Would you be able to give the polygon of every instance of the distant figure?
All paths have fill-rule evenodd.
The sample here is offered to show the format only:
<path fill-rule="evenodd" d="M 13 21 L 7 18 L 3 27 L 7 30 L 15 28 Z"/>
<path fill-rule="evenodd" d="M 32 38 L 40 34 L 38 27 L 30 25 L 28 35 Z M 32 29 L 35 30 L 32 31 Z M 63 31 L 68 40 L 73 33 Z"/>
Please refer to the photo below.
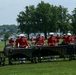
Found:
<path fill-rule="evenodd" d="M 55 38 L 54 33 L 49 33 L 50 37 L 48 39 L 48 46 L 56 46 L 57 45 L 56 42 L 56 36 Z M 50 61 L 50 57 L 49 55 L 47 61 Z M 56 59 L 56 55 L 54 59 L 55 61 Z"/>
<path fill-rule="evenodd" d="M 29 43 L 28 43 L 27 39 L 26 39 L 24 34 L 20 34 L 20 38 L 21 37 L 19 41 L 19 48 L 24 48 L 29 47 Z"/>
<path fill-rule="evenodd" d="M 66 44 L 74 44 L 74 39 L 72 37 L 71 33 L 67 33 Z"/>
<path fill-rule="evenodd" d="M 12 37 L 9 41 L 10 44 L 13 48 L 14 46 L 14 39 Z"/>
<path fill-rule="evenodd" d="M 43 40 L 42 41 L 45 46 L 45 37 L 43 35 L 42 38 Z"/>
<path fill-rule="evenodd" d="M 34 46 L 35 42 L 35 40 L 32 36 L 30 40 L 31 42 L 31 46 Z"/>
<path fill-rule="evenodd" d="M 21 36 L 17 35 L 17 38 L 15 42 L 15 47 L 18 48 L 19 48 L 20 37 Z"/>
<path fill-rule="evenodd" d="M 48 39 L 48 45 L 51 46 L 56 46 L 56 39 L 54 35 L 54 33 L 50 33 L 50 37 Z"/>
<path fill-rule="evenodd" d="M 58 33 L 56 37 L 57 43 L 56 41 L 57 45 L 60 44 L 60 38 L 61 38 L 59 34 Z"/>
<path fill-rule="evenodd" d="M 29 43 L 28 43 L 27 39 L 26 39 L 24 34 L 20 34 L 19 37 L 20 35 L 19 44 L 19 48 L 28 48 L 29 47 Z M 25 58 L 21 58 L 19 59 L 21 64 L 24 63 L 25 63 Z"/>
<path fill-rule="evenodd" d="M 38 34 L 38 36 L 36 38 L 35 45 L 43 46 L 44 44 L 44 40 L 40 34 Z"/>
<path fill-rule="evenodd" d="M 67 35 L 65 33 L 62 38 L 62 45 L 66 45 L 66 41 Z"/>

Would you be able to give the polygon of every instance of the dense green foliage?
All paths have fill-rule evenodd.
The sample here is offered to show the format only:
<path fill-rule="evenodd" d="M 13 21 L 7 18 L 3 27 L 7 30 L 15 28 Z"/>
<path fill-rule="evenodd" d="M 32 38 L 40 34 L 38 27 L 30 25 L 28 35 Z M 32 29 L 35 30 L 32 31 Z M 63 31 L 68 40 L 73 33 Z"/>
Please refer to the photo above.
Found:
<path fill-rule="evenodd" d="M 25 7 L 25 10 L 20 12 L 17 18 L 18 26 L 21 32 L 24 32 L 28 34 L 29 37 L 29 33 L 42 32 L 45 34 L 45 38 L 46 36 L 46 34 L 50 32 L 59 32 L 57 31 L 61 32 L 66 33 L 69 31 L 72 31 L 70 32 L 75 33 L 75 24 L 76 24 L 74 20 L 76 20 L 76 19 L 75 15 L 76 17 L 75 9 L 73 15 L 71 15 L 68 13 L 68 9 L 63 7 L 64 6 L 59 5 L 61 6 L 57 6 L 51 5 L 48 3 L 44 3 L 42 0 L 41 3 L 40 3 L 35 7 L 34 5 L 28 6 Z"/>
<path fill-rule="evenodd" d="M 0 42 L 0 51 L 3 51 L 5 45 L 4 42 Z"/>
<path fill-rule="evenodd" d="M 72 16 L 72 21 L 73 31 L 76 35 L 76 8 L 75 8 L 72 13 L 73 13 Z"/>
<path fill-rule="evenodd" d="M 18 29 L 18 26 L 14 25 L 1 25 L 0 28 L 0 35 L 4 34 L 8 34 L 17 33 Z"/>

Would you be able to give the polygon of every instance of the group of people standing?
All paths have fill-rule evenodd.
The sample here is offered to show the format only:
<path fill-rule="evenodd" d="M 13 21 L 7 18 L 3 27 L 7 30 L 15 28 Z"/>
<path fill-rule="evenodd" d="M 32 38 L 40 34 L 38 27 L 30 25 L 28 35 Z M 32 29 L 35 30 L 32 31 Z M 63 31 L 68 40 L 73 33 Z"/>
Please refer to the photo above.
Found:
<path fill-rule="evenodd" d="M 71 35 L 71 33 L 67 33 L 66 35 L 64 34 L 61 38 L 61 36 L 57 34 L 57 36 L 54 36 L 54 33 L 50 33 L 50 37 L 48 39 L 48 45 L 51 46 L 56 46 L 60 44 L 66 45 L 70 44 L 74 44 L 76 39 L 76 37 Z"/>
<path fill-rule="evenodd" d="M 47 40 L 47 45 L 50 46 L 57 46 L 59 44 L 66 44 L 75 43 L 75 41 L 76 37 L 71 35 L 71 33 L 67 33 L 67 35 L 64 34 L 61 38 L 61 36 L 57 34 L 57 36 L 54 36 L 54 33 L 49 33 L 49 36 Z M 21 35 L 18 35 L 16 40 L 15 42 L 13 38 L 12 37 L 9 41 L 9 43 L 10 43 L 12 47 L 21 48 L 31 47 L 30 46 L 30 45 L 24 34 L 19 34 Z M 30 40 L 32 45 L 33 44 L 34 46 L 38 45 L 36 46 L 41 46 L 45 45 L 45 37 L 40 35 L 39 33 L 34 40 L 33 36 Z M 62 42 L 59 41 L 62 39 Z"/>
<path fill-rule="evenodd" d="M 44 46 L 45 44 L 45 37 L 43 36 L 40 35 L 42 34 L 39 34 L 35 37 L 37 38 L 33 38 L 33 36 L 30 40 L 31 44 L 30 45 L 24 34 L 19 34 L 21 35 L 18 35 L 16 40 L 14 42 L 14 40 L 12 37 L 9 41 L 9 43 L 10 43 L 12 47 L 21 48 L 26 48 L 32 46 Z M 71 33 L 67 33 L 67 35 L 64 34 L 61 38 L 61 36 L 57 34 L 57 36 L 54 36 L 54 33 L 49 33 L 49 37 L 47 38 L 46 42 L 48 46 L 59 46 L 57 45 L 61 44 L 65 45 L 63 44 L 67 45 L 71 43 L 74 44 L 75 42 L 76 37 L 71 35 Z M 26 62 L 24 61 L 25 59 L 24 58 L 20 58 L 20 63 Z M 63 40 L 62 41 L 62 42 L 59 41 Z M 48 58 L 49 60 L 49 55 Z"/>
<path fill-rule="evenodd" d="M 67 33 L 65 36 L 65 34 L 61 37 L 58 33 L 55 37 L 54 34 L 55 33 L 49 33 L 49 37 L 47 39 L 47 45 L 50 46 L 58 46 L 60 44 L 66 45 L 70 44 L 74 44 L 76 39 L 76 37 L 71 35 L 71 33 Z M 45 38 L 39 34 L 36 38 L 35 41 L 32 37 L 33 40 L 31 40 L 34 44 L 35 45 L 41 45 L 41 46 L 45 45 Z"/>
<path fill-rule="evenodd" d="M 15 42 L 13 38 L 12 37 L 9 41 L 9 43 L 10 43 L 12 47 L 20 48 L 24 48 L 29 47 L 29 44 L 24 34 L 19 34 L 21 35 L 17 35 L 17 38 Z"/>

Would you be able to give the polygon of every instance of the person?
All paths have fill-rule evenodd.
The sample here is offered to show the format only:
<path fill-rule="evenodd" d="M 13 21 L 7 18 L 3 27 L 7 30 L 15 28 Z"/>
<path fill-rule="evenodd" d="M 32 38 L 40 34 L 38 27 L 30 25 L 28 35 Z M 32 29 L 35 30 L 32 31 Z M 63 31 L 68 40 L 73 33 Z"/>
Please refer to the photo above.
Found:
<path fill-rule="evenodd" d="M 44 44 L 44 40 L 40 34 L 38 34 L 38 36 L 36 38 L 35 45 L 43 46 Z"/>
<path fill-rule="evenodd" d="M 19 45 L 20 37 L 21 36 L 17 35 L 17 38 L 15 42 L 15 47 L 18 48 L 19 48 Z"/>
<path fill-rule="evenodd" d="M 51 36 L 48 38 L 48 46 L 56 46 L 56 39 L 54 35 L 54 33 L 50 33 L 49 35 Z"/>
<path fill-rule="evenodd" d="M 56 36 L 55 38 L 54 33 L 49 33 L 50 37 L 48 39 L 48 46 L 56 46 Z M 50 57 L 49 55 L 47 61 L 50 61 Z M 56 56 L 55 55 L 54 60 L 56 60 Z"/>
<path fill-rule="evenodd" d="M 42 41 L 45 46 L 45 38 L 46 37 L 42 36 Z"/>
<path fill-rule="evenodd" d="M 31 42 L 31 46 L 34 46 L 35 42 L 35 40 L 32 36 L 30 40 Z"/>
<path fill-rule="evenodd" d="M 72 38 L 71 33 L 67 33 L 66 44 L 73 44 L 74 43 L 74 39 Z"/>
<path fill-rule="evenodd" d="M 29 47 L 29 43 L 28 43 L 27 39 L 26 39 L 24 34 L 20 34 L 20 38 L 21 37 L 19 41 L 19 48 L 25 48 Z"/>
<path fill-rule="evenodd" d="M 27 39 L 26 39 L 24 34 L 20 34 L 19 37 L 20 35 L 19 44 L 19 48 L 28 48 L 29 47 L 29 43 L 28 43 Z M 26 63 L 25 62 L 25 58 L 19 58 L 20 62 L 20 64 Z"/>
<path fill-rule="evenodd" d="M 76 35 L 74 35 L 74 41 L 76 45 Z"/>
<path fill-rule="evenodd" d="M 11 40 L 10 38 L 9 42 L 12 47 L 14 47 L 14 40 L 11 36 Z"/>
<path fill-rule="evenodd" d="M 75 48 L 74 43 L 74 39 L 71 34 L 72 33 L 67 33 L 66 43 L 67 45 L 67 51 L 69 54 L 69 60 L 73 59 L 71 58 L 75 59 L 74 56 L 74 46 Z"/>
<path fill-rule="evenodd" d="M 42 34 L 38 34 L 36 37 L 35 44 L 35 46 L 43 46 L 44 44 L 44 38 L 40 35 Z M 42 59 L 44 57 L 41 57 L 37 59 Z"/>
<path fill-rule="evenodd" d="M 62 45 L 66 45 L 66 41 L 67 35 L 65 33 L 62 38 Z"/>
<path fill-rule="evenodd" d="M 56 37 L 57 43 L 56 41 L 57 45 L 60 44 L 60 35 L 58 33 Z"/>

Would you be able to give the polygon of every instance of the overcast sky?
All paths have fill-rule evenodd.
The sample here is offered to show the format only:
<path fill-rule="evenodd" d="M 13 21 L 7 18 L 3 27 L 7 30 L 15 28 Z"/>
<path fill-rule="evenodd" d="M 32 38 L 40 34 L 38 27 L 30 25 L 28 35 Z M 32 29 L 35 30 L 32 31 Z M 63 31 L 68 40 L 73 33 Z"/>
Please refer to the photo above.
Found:
<path fill-rule="evenodd" d="M 44 1 L 46 4 L 46 2 L 51 4 L 52 5 L 56 5 L 57 6 L 61 5 L 66 8 L 68 8 L 69 13 L 72 13 L 70 12 L 74 10 L 75 7 L 76 9 L 76 0 L 0 0 L 0 25 L 6 24 L 4 25 L 9 24 L 9 25 L 13 24 L 17 24 L 16 20 L 17 16 L 19 13 L 19 12 L 24 10 L 25 6 L 33 5 L 38 6 L 36 5 L 42 1 Z"/>

